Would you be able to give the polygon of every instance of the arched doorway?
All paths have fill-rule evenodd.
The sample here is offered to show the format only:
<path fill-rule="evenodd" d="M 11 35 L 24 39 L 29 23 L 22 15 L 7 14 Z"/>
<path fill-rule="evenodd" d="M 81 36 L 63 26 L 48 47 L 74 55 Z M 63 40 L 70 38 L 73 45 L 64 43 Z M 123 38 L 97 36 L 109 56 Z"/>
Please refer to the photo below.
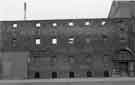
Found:
<path fill-rule="evenodd" d="M 132 66 L 134 65 L 130 63 L 135 63 L 134 56 L 134 54 L 131 49 L 127 48 L 122 48 L 124 49 L 117 50 L 115 53 L 115 57 L 113 59 L 113 63 L 114 67 L 113 65 L 113 70 L 118 71 L 116 72 L 119 76 L 124 77 L 122 76 L 126 77 L 124 76 L 130 76 L 131 72 L 133 72 L 133 71 L 135 67 L 135 66 Z"/>

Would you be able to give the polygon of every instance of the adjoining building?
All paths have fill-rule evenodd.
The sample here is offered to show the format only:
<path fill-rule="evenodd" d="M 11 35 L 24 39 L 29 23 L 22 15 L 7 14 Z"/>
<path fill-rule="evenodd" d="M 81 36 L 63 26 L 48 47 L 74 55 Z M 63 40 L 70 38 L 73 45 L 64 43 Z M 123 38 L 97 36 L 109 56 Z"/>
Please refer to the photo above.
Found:
<path fill-rule="evenodd" d="M 112 4 L 109 15 L 108 14 L 108 18 L 128 18 L 135 17 L 135 0 L 114 0 L 112 3 Z"/>

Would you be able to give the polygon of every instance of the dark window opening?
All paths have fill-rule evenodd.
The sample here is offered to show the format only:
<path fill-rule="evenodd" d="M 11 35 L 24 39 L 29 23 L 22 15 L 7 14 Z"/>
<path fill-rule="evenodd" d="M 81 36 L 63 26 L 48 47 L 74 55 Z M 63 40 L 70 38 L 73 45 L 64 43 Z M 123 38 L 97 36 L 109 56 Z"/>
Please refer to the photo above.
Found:
<path fill-rule="evenodd" d="M 13 38 L 12 41 L 12 46 L 15 47 L 16 47 L 16 43 L 17 39 L 15 38 Z"/>
<path fill-rule="evenodd" d="M 52 78 L 57 78 L 57 72 L 52 72 Z"/>
<path fill-rule="evenodd" d="M 16 42 L 16 38 L 13 38 L 12 41 L 15 42 Z"/>
<path fill-rule="evenodd" d="M 121 37 L 120 40 L 122 41 L 126 41 L 126 37 Z"/>
<path fill-rule="evenodd" d="M 56 63 L 55 62 L 57 61 L 57 57 L 56 56 L 52 56 L 52 62 Z"/>
<path fill-rule="evenodd" d="M 56 59 L 56 56 L 52 56 L 53 59 Z"/>
<path fill-rule="evenodd" d="M 102 35 L 103 40 L 107 40 L 108 36 L 105 34 Z"/>
<path fill-rule="evenodd" d="M 104 77 L 109 77 L 109 73 L 106 69 L 106 71 L 104 71 Z"/>
<path fill-rule="evenodd" d="M 74 77 L 74 72 L 70 72 L 69 75 L 70 78 L 74 78 L 75 76 Z"/>
<path fill-rule="evenodd" d="M 126 30 L 124 28 L 120 28 L 121 33 L 122 32 Z"/>
<path fill-rule="evenodd" d="M 40 73 L 39 72 L 35 72 L 34 77 L 35 78 L 40 78 Z"/>
<path fill-rule="evenodd" d="M 92 77 L 92 72 L 90 71 L 87 72 L 87 77 Z"/>

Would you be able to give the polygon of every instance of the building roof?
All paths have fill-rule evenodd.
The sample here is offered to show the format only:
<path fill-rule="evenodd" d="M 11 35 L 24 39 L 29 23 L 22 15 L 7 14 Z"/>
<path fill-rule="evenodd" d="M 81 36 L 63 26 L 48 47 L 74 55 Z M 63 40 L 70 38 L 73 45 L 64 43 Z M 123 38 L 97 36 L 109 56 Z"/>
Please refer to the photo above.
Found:
<path fill-rule="evenodd" d="M 126 18 L 135 17 L 135 0 L 114 0 L 112 4 L 110 12 L 108 16 L 108 18 Z"/>

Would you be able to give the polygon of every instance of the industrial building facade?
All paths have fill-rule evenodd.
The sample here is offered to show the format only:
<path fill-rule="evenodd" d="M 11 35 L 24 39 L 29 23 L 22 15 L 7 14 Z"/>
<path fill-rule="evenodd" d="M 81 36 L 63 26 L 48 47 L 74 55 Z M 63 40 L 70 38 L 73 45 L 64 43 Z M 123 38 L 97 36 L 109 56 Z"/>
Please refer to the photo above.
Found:
<path fill-rule="evenodd" d="M 95 19 L 78 19 L 44 20 L 37 20 L 15 21 L 1 21 L 0 24 L 0 79 L 37 79 L 72 78 L 79 78 L 102 77 L 135 77 L 135 21 L 135 17 L 129 18 L 115 18 L 114 10 L 109 16 L 109 18 Z"/>
<path fill-rule="evenodd" d="M 3 78 L 12 79 L 37 78 L 73 78 L 80 77 L 78 78 L 93 77 L 100 77 L 123 76 L 135 76 L 135 71 L 134 73 L 135 65 L 134 58 L 135 60 L 134 51 L 134 23 L 135 23 L 134 19 L 77 19 L 73 20 L 72 18 L 68 20 L 52 20 L 18 21 L 5 21 L 1 22 L 1 34 L 1 44 L 0 42 L 1 48 L 1 69 L 2 67 L 1 76 Z"/>

